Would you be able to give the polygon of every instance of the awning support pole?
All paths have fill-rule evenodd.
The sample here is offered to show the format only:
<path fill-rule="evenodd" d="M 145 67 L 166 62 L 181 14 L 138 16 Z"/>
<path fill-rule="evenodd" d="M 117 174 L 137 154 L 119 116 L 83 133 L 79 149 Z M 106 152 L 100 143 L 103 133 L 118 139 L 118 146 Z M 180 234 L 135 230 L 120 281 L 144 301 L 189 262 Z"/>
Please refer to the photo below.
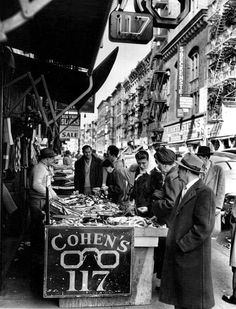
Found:
<path fill-rule="evenodd" d="M 52 134 L 52 130 L 50 126 L 45 112 L 42 104 L 41 99 L 38 92 L 34 81 L 30 72 L 28 72 L 28 75 L 32 85 L 35 95 L 41 111 L 44 121 L 47 127 L 49 127 L 49 128 Z M 41 81 L 41 78 L 40 79 Z"/>
<path fill-rule="evenodd" d="M 49 104 L 52 115 L 54 122 L 57 135 L 58 135 L 58 126 L 56 118 L 56 115 L 52 102 L 48 89 L 44 75 L 41 75 L 42 82 L 44 87 L 45 91 Z"/>
<path fill-rule="evenodd" d="M 27 77 L 28 77 L 27 73 L 23 75 L 18 77 L 4 86 L 4 88 L 11 86 L 21 80 Z"/>
<path fill-rule="evenodd" d="M 58 120 L 64 113 L 70 109 L 75 105 L 88 94 L 91 90 L 93 86 L 93 79 L 91 74 L 89 77 L 89 87 L 76 99 L 72 102 L 61 112 L 56 116 L 56 120 Z M 47 123 L 50 124 L 55 120 L 51 120 Z"/>

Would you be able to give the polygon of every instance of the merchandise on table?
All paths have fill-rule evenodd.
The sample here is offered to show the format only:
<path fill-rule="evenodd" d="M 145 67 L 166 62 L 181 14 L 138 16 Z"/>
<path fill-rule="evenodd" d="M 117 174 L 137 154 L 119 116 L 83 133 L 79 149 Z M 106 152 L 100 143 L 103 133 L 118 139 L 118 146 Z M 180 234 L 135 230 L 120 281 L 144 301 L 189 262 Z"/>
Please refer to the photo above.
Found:
<path fill-rule="evenodd" d="M 126 204 L 122 205 L 119 205 L 111 202 L 105 198 L 100 197 L 95 195 L 88 196 L 83 194 L 74 194 L 70 196 L 59 200 L 55 200 L 51 201 L 50 206 L 51 223 L 54 225 L 83 226 L 94 225 L 94 226 L 109 225 L 113 226 L 115 225 L 149 227 L 158 227 L 153 218 L 150 219 L 137 216 L 130 215 L 130 211 L 126 211 L 131 206 Z"/>
<path fill-rule="evenodd" d="M 74 190 L 74 174 L 72 168 L 68 170 L 68 166 L 58 165 L 57 167 L 55 164 L 54 169 L 54 173 L 52 186 L 55 191 L 56 191 L 58 195 L 67 195 L 72 194 L 72 193 Z"/>

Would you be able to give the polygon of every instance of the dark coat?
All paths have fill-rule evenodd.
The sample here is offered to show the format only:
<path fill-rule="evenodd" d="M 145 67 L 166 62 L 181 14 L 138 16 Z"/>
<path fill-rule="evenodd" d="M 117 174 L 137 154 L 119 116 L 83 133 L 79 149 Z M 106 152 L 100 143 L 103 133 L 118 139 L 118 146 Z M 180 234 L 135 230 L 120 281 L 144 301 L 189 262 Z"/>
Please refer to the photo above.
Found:
<path fill-rule="evenodd" d="M 156 167 L 154 168 L 150 171 L 150 184 L 151 192 L 152 194 L 156 191 L 154 190 L 161 190 L 163 185 L 163 175 L 160 170 L 159 171 Z"/>
<path fill-rule="evenodd" d="M 225 195 L 225 176 L 224 171 L 222 167 L 211 162 L 210 168 L 209 168 L 208 172 L 203 180 L 206 185 L 212 189 L 215 194 L 216 198 L 215 203 L 216 201 L 216 208 L 221 209 L 222 209 L 224 201 Z"/>
<path fill-rule="evenodd" d="M 211 270 L 211 234 L 214 226 L 215 212 L 215 197 L 213 191 L 203 184 L 202 180 L 198 180 L 187 192 L 179 204 L 180 194 L 176 202 L 172 215 L 173 216 L 167 237 L 166 246 L 165 257 L 162 275 L 160 294 L 160 301 L 177 306 L 195 309 L 201 309 L 212 308 L 214 305 L 214 300 Z"/>
<path fill-rule="evenodd" d="M 173 166 L 167 174 L 164 181 L 163 190 L 163 197 L 152 201 L 152 210 L 154 214 L 157 218 L 157 222 L 161 225 L 166 224 L 168 227 L 170 223 L 170 219 L 172 211 L 176 202 L 176 200 L 181 190 L 183 189 L 184 185 L 182 181 L 178 178 L 178 166 Z"/>
<path fill-rule="evenodd" d="M 111 198 L 112 202 L 119 204 L 121 203 L 124 197 L 125 193 L 126 185 L 124 177 L 119 169 L 117 170 L 115 169 L 111 172 L 113 173 L 108 173 L 106 184 L 108 187 L 108 198 Z"/>
<path fill-rule="evenodd" d="M 150 181 L 151 177 L 150 174 L 146 173 L 142 174 L 139 174 L 139 168 L 138 168 L 135 175 L 136 176 L 130 197 L 130 200 L 135 200 L 135 207 L 139 216 L 143 216 L 148 217 L 152 216 L 151 209 L 151 192 Z M 140 207 L 146 207 L 148 208 L 148 212 L 143 214 L 136 209 Z"/>
<path fill-rule="evenodd" d="M 91 188 L 97 187 L 101 187 L 102 183 L 102 160 L 96 157 L 92 156 L 92 159 L 90 167 L 90 180 Z M 77 191 L 78 189 L 80 193 L 84 193 L 85 172 L 85 163 L 84 156 L 83 156 L 75 162 L 74 186 Z"/>

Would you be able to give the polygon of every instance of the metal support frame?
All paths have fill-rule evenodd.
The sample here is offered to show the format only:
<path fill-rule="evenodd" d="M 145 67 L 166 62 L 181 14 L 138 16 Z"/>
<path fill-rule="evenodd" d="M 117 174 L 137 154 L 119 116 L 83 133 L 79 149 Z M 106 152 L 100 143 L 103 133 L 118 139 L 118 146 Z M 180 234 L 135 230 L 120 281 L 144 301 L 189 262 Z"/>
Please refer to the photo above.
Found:
<path fill-rule="evenodd" d="M 6 33 L 7 33 L 15 29 L 20 26 L 26 22 L 31 18 L 40 10 L 52 1 L 53 0 L 35 0 L 31 1 L 27 0 L 18 0 L 21 7 L 21 11 L 18 12 L 14 15 L 4 20 L 5 21 L 0 21 L 0 42 L 2 41 L 6 41 L 7 39 Z"/>
<path fill-rule="evenodd" d="M 20 103 L 25 97 L 33 88 L 33 86 L 29 86 L 31 87 L 28 87 L 21 97 L 19 98 L 11 109 L 6 115 L 6 118 L 10 116 L 10 115 L 14 110 Z M 40 81 L 40 78 L 36 79 L 34 82 L 36 86 Z M 12 83 L 10 83 L 7 85 L 11 84 L 12 86 Z M 26 74 L 25 74 L 26 76 L 28 75 Z"/>
<path fill-rule="evenodd" d="M 10 114 L 20 103 L 29 92 L 33 89 L 34 92 L 43 118 L 46 125 L 50 130 L 52 134 L 52 130 L 50 126 L 53 122 L 55 124 L 56 128 L 56 135 L 58 135 L 64 131 L 80 117 L 78 115 L 78 117 L 74 119 L 64 128 L 59 133 L 58 127 L 57 120 L 70 109 L 73 107 L 80 101 L 92 90 L 93 84 L 93 78 L 91 74 L 89 77 L 89 83 L 88 87 L 78 98 L 73 101 L 64 109 L 57 115 L 56 115 L 52 102 L 46 82 L 44 75 L 41 75 L 38 79 L 34 80 L 31 73 L 29 72 L 28 72 L 17 78 L 6 85 L 4 86 L 7 87 L 11 86 L 23 79 L 27 77 L 28 77 L 31 83 L 31 86 L 27 88 L 25 92 L 23 94 L 17 101 L 9 112 L 8 111 L 7 117 L 11 115 Z M 44 109 L 37 89 L 36 86 L 41 80 L 43 84 L 43 85 L 49 104 L 53 119 L 48 121 L 47 116 Z"/>
<path fill-rule="evenodd" d="M 56 120 L 57 120 L 67 111 L 73 107 L 81 100 L 92 90 L 93 84 L 93 78 L 91 74 L 89 77 L 89 85 L 87 89 L 76 99 L 73 101 L 63 110 L 56 116 Z M 54 121 L 52 120 L 51 119 L 48 123 L 50 124 Z"/>
<path fill-rule="evenodd" d="M 42 114 L 44 121 L 47 127 L 50 127 L 48 121 L 46 114 L 43 107 L 42 102 L 37 89 L 36 86 L 35 81 L 34 81 L 31 73 L 29 72 L 28 71 L 28 75 L 32 85 L 37 101 L 39 105 L 40 110 Z"/>
<path fill-rule="evenodd" d="M 56 115 L 53 105 L 48 89 L 44 75 L 41 75 L 41 78 L 44 88 L 49 104 L 52 115 L 52 117 L 54 121 L 56 131 L 57 135 L 59 133 L 58 128 L 57 120 L 56 119 Z"/>
<path fill-rule="evenodd" d="M 27 77 L 28 77 L 31 83 L 31 86 L 27 88 L 25 92 L 23 94 L 17 101 L 12 108 L 7 114 L 6 116 L 10 116 L 10 115 L 12 112 L 20 103 L 29 92 L 33 89 L 34 93 L 35 93 L 36 99 L 39 105 L 39 107 L 45 123 L 47 127 L 49 127 L 52 132 L 50 125 L 49 125 L 47 117 L 42 104 L 41 99 L 37 90 L 36 85 L 42 80 L 42 76 L 39 78 L 35 80 L 33 78 L 31 73 L 29 72 L 28 72 L 17 78 L 6 85 L 5 84 L 5 88 L 13 85 L 23 79 Z"/>

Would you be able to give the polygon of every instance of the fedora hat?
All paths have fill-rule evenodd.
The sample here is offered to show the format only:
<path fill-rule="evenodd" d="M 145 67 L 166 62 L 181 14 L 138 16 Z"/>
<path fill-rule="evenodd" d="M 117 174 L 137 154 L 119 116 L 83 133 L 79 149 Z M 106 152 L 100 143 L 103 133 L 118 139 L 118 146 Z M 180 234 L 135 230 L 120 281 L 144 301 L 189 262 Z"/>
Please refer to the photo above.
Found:
<path fill-rule="evenodd" d="M 195 173 L 200 173 L 202 168 L 203 162 L 199 157 L 191 153 L 186 153 L 188 154 L 185 154 L 183 158 L 182 158 L 180 162 L 178 161 L 176 161 L 177 164 L 182 167 L 191 171 Z"/>
<path fill-rule="evenodd" d="M 55 157 L 56 155 L 56 153 L 52 150 L 54 149 L 49 148 L 45 148 L 40 151 L 40 155 L 41 159 L 50 158 Z"/>
<path fill-rule="evenodd" d="M 210 147 L 206 146 L 199 146 L 198 151 L 196 154 L 198 156 L 209 156 L 213 154 L 213 152 L 211 152 Z"/>

